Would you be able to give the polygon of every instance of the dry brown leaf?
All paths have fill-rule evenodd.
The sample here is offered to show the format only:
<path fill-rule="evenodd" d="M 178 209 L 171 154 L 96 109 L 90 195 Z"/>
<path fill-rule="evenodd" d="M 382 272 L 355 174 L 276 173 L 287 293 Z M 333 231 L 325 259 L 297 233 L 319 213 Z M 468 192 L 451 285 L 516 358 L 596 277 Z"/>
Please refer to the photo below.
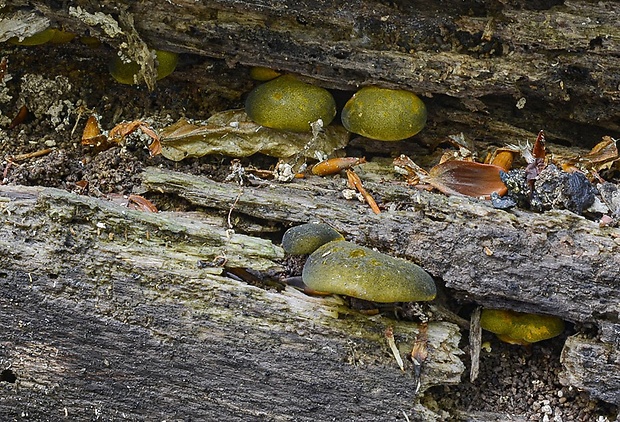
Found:
<path fill-rule="evenodd" d="M 348 142 L 349 134 L 342 126 L 330 125 L 315 136 L 311 133 L 297 133 L 270 129 L 259 125 L 249 119 L 243 110 L 229 110 L 214 115 L 203 124 L 193 124 L 183 118 L 172 125 L 165 128 L 160 132 L 162 145 L 162 155 L 170 160 L 177 161 L 190 157 L 200 157 L 210 154 L 221 154 L 232 157 L 246 157 L 259 152 L 271 156 L 282 158 L 292 157 L 297 154 L 307 157 L 316 158 L 317 154 L 321 156 L 328 155 L 335 150 L 343 148 Z"/>
<path fill-rule="evenodd" d="M 440 191 L 446 194 L 458 194 L 475 197 L 489 197 L 492 193 L 496 192 L 500 195 L 506 194 L 507 189 L 500 177 L 500 171 L 504 170 L 500 167 L 493 165 L 467 161 L 459 161 L 458 160 L 445 162 L 434 167 L 430 170 L 427 182 Z"/>

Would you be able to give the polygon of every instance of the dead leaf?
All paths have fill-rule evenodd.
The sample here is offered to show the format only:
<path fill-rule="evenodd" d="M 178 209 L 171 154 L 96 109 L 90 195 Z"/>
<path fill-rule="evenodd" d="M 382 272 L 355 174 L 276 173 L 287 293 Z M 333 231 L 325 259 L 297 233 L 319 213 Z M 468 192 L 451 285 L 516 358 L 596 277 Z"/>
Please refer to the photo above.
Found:
<path fill-rule="evenodd" d="M 446 162 L 433 167 L 430 171 L 427 182 L 440 191 L 446 194 L 458 194 L 475 197 L 489 197 L 492 193 L 497 192 L 500 196 L 505 194 L 507 189 L 500 177 L 500 171 L 504 170 L 500 167 L 489 164 L 483 164 L 475 162 L 454 160 Z"/>
<path fill-rule="evenodd" d="M 306 157 L 316 158 L 317 155 L 328 155 L 335 150 L 343 148 L 348 142 L 349 134 L 342 126 L 330 125 L 315 136 L 311 133 L 297 133 L 277 130 L 264 127 L 251 121 L 243 110 L 228 110 L 214 115 L 203 124 L 193 124 L 183 118 L 172 125 L 165 128 L 160 132 L 162 147 L 162 155 L 170 160 L 177 161 L 191 157 L 200 157 L 210 154 L 221 154 L 232 157 L 246 157 L 259 152 L 271 156 L 282 158 L 287 158 L 299 154 Z"/>

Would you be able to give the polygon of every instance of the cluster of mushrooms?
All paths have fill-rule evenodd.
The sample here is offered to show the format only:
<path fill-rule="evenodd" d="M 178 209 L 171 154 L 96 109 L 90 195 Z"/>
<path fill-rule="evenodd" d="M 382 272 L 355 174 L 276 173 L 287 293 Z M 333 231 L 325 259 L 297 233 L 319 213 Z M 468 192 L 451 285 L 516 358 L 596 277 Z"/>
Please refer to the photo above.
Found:
<path fill-rule="evenodd" d="M 286 253 L 293 255 L 309 255 L 303 268 L 302 279 L 305 286 L 315 292 L 344 295 L 373 302 L 381 303 L 431 301 L 436 297 L 437 290 L 433 278 L 419 266 L 406 260 L 398 258 L 346 241 L 340 233 L 327 224 L 317 223 L 308 223 L 293 227 L 286 231 L 283 237 L 282 246 Z M 483 309 L 480 321 L 481 327 L 496 334 L 499 339 L 507 343 L 525 345 L 555 337 L 564 331 L 564 321 L 554 316 L 541 315 L 504 310 Z"/>

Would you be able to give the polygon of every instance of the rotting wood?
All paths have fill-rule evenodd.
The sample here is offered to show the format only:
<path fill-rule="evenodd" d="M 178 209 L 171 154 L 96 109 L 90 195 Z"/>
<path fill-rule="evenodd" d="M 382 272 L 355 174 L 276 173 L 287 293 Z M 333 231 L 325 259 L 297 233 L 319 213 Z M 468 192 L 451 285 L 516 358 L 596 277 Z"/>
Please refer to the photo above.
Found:
<path fill-rule="evenodd" d="M 492 208 L 490 202 L 455 196 L 448 196 L 413 189 L 401 183 L 366 183 L 373 192 L 380 192 L 384 204 L 395 202 L 407 205 L 407 210 L 371 215 L 366 205 L 344 200 L 339 192 L 344 187 L 338 179 L 313 179 L 276 187 L 272 182 L 254 187 L 246 185 L 235 207 L 235 212 L 264 220 L 297 224 L 312 221 L 326 221 L 358 243 L 370 244 L 386 252 L 407 258 L 421 265 L 434 276 L 443 280 L 447 286 L 482 304 L 518 304 L 522 311 L 554 313 L 574 321 L 591 321 L 609 312 L 613 313 L 620 300 L 620 292 L 613 289 L 618 281 L 614 270 L 620 263 L 620 244 L 615 240 L 620 233 L 617 228 L 601 228 L 594 222 L 567 211 L 556 210 L 540 214 L 521 210 L 505 211 Z M 216 182 L 207 178 L 148 167 L 144 174 L 144 186 L 150 190 L 178 195 L 195 204 L 210 208 L 227 209 L 237 196 L 229 184 Z M 588 297 L 593 289 L 599 290 L 604 297 Z M 457 245 L 452 239 L 462 239 Z"/>
<path fill-rule="evenodd" d="M 109 17 L 114 21 L 119 13 L 133 15 L 138 35 L 151 47 L 226 59 L 230 63 L 267 66 L 312 77 L 329 87 L 350 90 L 362 85 L 376 84 L 409 89 L 428 96 L 456 97 L 461 106 L 480 116 L 487 116 L 533 131 L 544 128 L 549 136 L 592 146 L 602 135 L 618 136 L 618 109 L 609 105 L 620 100 L 620 61 L 620 33 L 614 17 L 620 14 L 620 5 L 613 1 L 594 2 L 583 0 L 551 2 L 532 10 L 530 2 L 478 2 L 474 9 L 459 1 L 394 2 L 391 6 L 381 2 L 359 0 L 345 3 L 334 1 L 237 1 L 221 0 L 207 3 L 182 0 L 171 2 L 118 2 L 82 1 L 79 7 L 37 1 L 27 2 L 46 16 L 80 32 L 90 31 L 114 46 L 127 44 L 129 35 L 107 30 Z M 455 105 L 438 99 L 438 106 L 445 109 Z"/>
<path fill-rule="evenodd" d="M 613 403 L 620 403 L 620 373 L 617 369 L 620 365 L 620 354 L 617 347 L 591 339 L 578 336 L 572 336 L 567 339 L 562 353 L 561 360 L 564 366 L 564 370 L 560 376 L 563 383 L 587 390 L 595 389 L 599 398 Z"/>
<path fill-rule="evenodd" d="M 200 29 L 196 37 L 186 32 L 186 27 L 160 29 L 176 19 L 153 22 L 153 14 L 141 13 L 137 25 L 139 34 L 155 46 L 171 46 L 181 51 L 227 58 L 231 63 L 268 64 L 312 76 L 333 87 L 348 88 L 359 83 L 378 83 L 390 86 L 408 86 L 420 92 L 457 97 L 472 112 L 464 113 L 441 109 L 439 114 L 458 115 L 466 126 L 480 125 L 483 136 L 498 136 L 483 114 L 491 113 L 497 124 L 507 128 L 506 122 L 536 131 L 542 126 L 568 140 L 580 139 L 579 132 L 597 141 L 600 128 L 617 131 L 617 108 L 609 107 L 618 99 L 617 62 L 610 63 L 618 54 L 618 35 L 599 36 L 607 27 L 596 25 L 614 15 L 615 2 L 567 2 L 551 11 L 505 10 L 497 21 L 483 15 L 468 16 L 454 8 L 454 14 L 461 14 L 455 28 L 465 29 L 465 38 L 482 31 L 481 40 L 490 41 L 499 33 L 492 27 L 497 24 L 507 34 L 502 36 L 510 43 L 521 36 L 523 42 L 510 57 L 499 58 L 449 50 L 434 54 L 430 40 L 415 55 L 393 49 L 390 42 L 377 43 L 373 33 L 365 33 L 375 44 L 351 49 L 348 40 L 332 42 L 323 34 L 321 44 L 293 38 L 306 31 L 282 31 L 306 2 L 296 3 L 294 8 L 275 10 L 275 3 L 237 2 L 232 10 L 229 2 L 222 2 L 206 29 L 213 35 L 201 40 L 206 28 Z M 503 214 L 480 205 L 470 206 L 457 200 L 418 194 L 387 191 L 382 200 L 402 199 L 410 204 L 410 212 L 395 212 L 389 217 L 391 233 L 380 233 L 386 227 L 373 227 L 378 220 L 368 220 L 364 207 L 354 207 L 363 225 L 339 222 L 339 228 L 357 240 L 418 261 L 446 282 L 463 299 L 560 314 L 571 320 L 595 322 L 605 343 L 596 340 L 596 347 L 604 349 L 618 341 L 620 330 L 617 323 L 617 250 L 614 229 L 599 229 L 584 219 L 562 212 L 542 216 L 519 212 Z M 437 243 L 452 239 L 441 230 L 455 226 L 466 233 L 462 241 L 494 252 L 488 259 L 451 241 L 432 251 L 418 251 L 421 244 L 430 245 L 439 232 Z M 387 20 L 372 20 L 384 35 L 389 25 L 392 35 L 408 26 L 394 25 L 384 4 L 373 10 L 360 8 L 355 16 L 345 9 L 344 16 L 349 18 L 372 13 Z M 592 385 L 574 365 L 575 376 L 570 383 L 584 386 L 598 396 L 617 401 L 599 386 Z M 595 372 L 602 368 L 599 353 L 589 357 L 585 346 L 568 356 L 570 361 L 592 362 Z M 50 4 L 39 7 L 47 15 L 79 26 L 81 21 Z M 321 31 L 324 11 L 303 9 L 302 18 Z M 309 189 L 310 195 L 323 195 L 323 199 L 336 199 L 334 185 L 326 184 L 327 189 Z M 311 211 L 300 216 L 330 221 L 332 209 L 320 210 L 315 214 Z M 280 26 L 260 26 L 262 14 L 284 19 Z M 256 13 L 246 22 L 234 22 L 241 16 L 249 16 L 236 9 L 250 7 Z M 278 220 L 284 224 L 303 222 L 288 212 Z M 563 37 L 539 37 L 540 30 L 549 31 L 555 27 Z M 417 219 L 422 219 L 414 230 L 397 226 Z M 497 283 L 498 273 L 505 283 L 497 293 L 488 294 Z M 517 99 L 527 99 L 524 110 L 513 107 Z M 254 215 L 249 202 L 239 214 Z M 272 33 L 264 45 L 250 43 Z M 427 28 L 434 28 L 426 10 L 420 22 L 431 22 Z M 338 25 L 330 14 L 326 14 L 329 25 Z M 452 256 L 453 248 L 458 253 L 447 263 L 442 256 Z M 175 8 L 171 2 L 160 2 L 158 6 Z M 448 39 L 454 39 L 451 26 L 447 24 Z M 171 42 L 169 34 L 180 34 L 177 42 Z M 337 206 L 349 207 L 350 203 L 334 200 Z M 420 66 L 415 75 L 406 66 Z M 357 27 L 362 30 L 368 22 L 362 19 Z M 575 284 L 570 270 L 578 269 Z M 454 59 L 463 61 L 460 69 L 455 67 Z M 466 50 L 482 44 L 475 40 Z M 260 48 L 248 54 L 248 46 Z M 454 120 L 445 117 L 444 122 L 454 124 Z M 430 222 L 429 229 L 424 230 L 422 224 Z M 603 66 L 591 70 L 594 62 Z M 100 2 L 103 11 L 108 3 Z"/>
<path fill-rule="evenodd" d="M 384 205 L 393 201 L 407 205 L 407 210 L 384 212 L 376 216 L 366 206 L 341 199 L 339 191 L 343 188 L 338 179 L 315 179 L 275 187 L 271 182 L 257 187 L 247 186 L 235 206 L 236 213 L 254 218 L 291 224 L 319 221 L 329 222 L 349 239 L 413 261 L 444 283 L 455 297 L 487 307 L 505 307 L 516 311 L 552 314 L 573 322 L 595 323 L 600 329 L 599 347 L 617 347 L 620 343 L 620 327 L 615 319 L 620 301 L 617 272 L 620 262 L 620 230 L 616 228 L 602 228 L 592 221 L 566 211 L 552 211 L 541 214 L 518 210 L 509 212 L 493 209 L 488 202 L 455 196 L 451 197 L 417 190 L 395 183 L 367 183 L 370 190 L 381 193 Z M 149 190 L 178 195 L 200 206 L 224 210 L 235 198 L 228 185 L 203 178 L 149 167 L 144 174 L 144 187 Z M 580 380 L 597 397 L 610 397 L 585 380 Z M 592 361 L 591 367 L 601 366 L 607 371 L 607 361 Z M 612 401 L 620 404 L 620 396 L 615 395 Z M 620 364 L 614 363 L 615 368 L 620 372 Z"/>
<path fill-rule="evenodd" d="M 1 186 L 0 191 L 0 252 L 3 257 L 0 273 L 0 360 L 2 370 L 8 369 L 18 378 L 14 383 L 0 382 L 0 411 L 8 420 L 27 416 L 34 420 L 69 418 L 74 420 L 127 418 L 140 420 L 144 415 L 199 420 L 246 420 L 254 418 L 307 420 L 352 419 L 358 420 L 399 419 L 404 411 L 414 420 L 437 420 L 417 402 L 411 362 L 405 360 L 405 373 L 396 366 L 384 339 L 384 330 L 390 325 L 402 354 L 407 355 L 415 341 L 419 325 L 380 316 L 368 317 L 349 309 L 338 297 L 312 298 L 290 287 L 281 292 L 265 290 L 219 275 L 219 268 L 197 266 L 199 258 L 210 263 L 219 252 L 227 256 L 229 264 L 263 268 L 277 268 L 282 250 L 267 240 L 225 232 L 224 226 L 197 216 L 166 212 L 156 214 L 133 211 L 108 201 L 52 189 Z M 459 328 L 449 322 L 433 322 L 428 325 L 429 356 L 422 369 L 422 391 L 433 385 L 459 382 L 465 367 L 458 357 Z"/>

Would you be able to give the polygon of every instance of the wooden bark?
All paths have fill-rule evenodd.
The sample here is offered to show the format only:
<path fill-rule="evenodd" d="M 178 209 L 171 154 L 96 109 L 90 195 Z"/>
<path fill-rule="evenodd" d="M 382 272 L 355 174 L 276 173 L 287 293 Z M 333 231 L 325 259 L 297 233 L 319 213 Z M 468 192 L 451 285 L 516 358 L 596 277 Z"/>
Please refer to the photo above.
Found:
<path fill-rule="evenodd" d="M 245 187 L 234 208 L 235 212 L 257 218 L 296 224 L 311 221 L 324 221 L 330 223 L 352 240 L 416 262 L 447 287 L 455 297 L 489 307 L 505 307 L 519 311 L 551 314 L 576 323 L 595 323 L 599 330 L 600 338 L 592 341 L 602 348 L 620 348 L 620 325 L 617 320 L 620 297 L 618 271 L 620 264 L 620 231 L 616 228 L 601 228 L 594 222 L 566 211 L 553 211 L 542 214 L 514 210 L 510 212 L 493 209 L 488 202 L 424 192 L 393 183 L 367 184 L 367 189 L 381 193 L 383 203 L 395 202 L 408 204 L 407 209 L 374 215 L 362 204 L 356 206 L 339 198 L 341 186 L 338 182 L 315 179 L 311 182 L 272 189 L 268 187 Z M 566 379 L 573 379 L 572 384 L 589 390 L 596 396 L 615 403 L 620 402 L 620 361 L 607 359 L 605 353 L 587 354 L 587 347 L 575 346 L 581 340 L 575 339 L 572 344 L 571 363 L 565 362 Z M 225 185 L 201 178 L 166 172 L 151 168 L 145 174 L 144 184 L 148 189 L 179 195 L 201 206 L 228 209 L 238 194 Z M 589 370 L 605 376 L 605 387 L 589 382 Z M 584 366 L 575 362 L 580 359 L 590 364 Z M 616 369 L 610 372 L 608 365 Z"/>
<path fill-rule="evenodd" d="M 283 251 L 269 241 L 224 231 L 225 220 L 173 213 L 152 214 L 129 210 L 124 206 L 55 189 L 1 187 L 0 253 L 3 258 L 0 274 L 0 361 L 3 369 L 16 377 L 15 382 L 0 382 L 0 412 L 6 420 L 23 418 L 88 420 L 92 419 L 245 420 L 251 419 L 306 420 L 348 419 L 353 420 L 401 420 L 404 411 L 413 420 L 434 420 L 438 417 L 418 404 L 411 362 L 405 359 L 406 371 L 401 373 L 386 343 L 384 332 L 391 325 L 403 358 L 409 355 L 419 329 L 417 324 L 380 317 L 367 317 L 351 310 L 339 298 L 311 298 L 291 288 L 281 292 L 262 289 L 224 276 L 221 268 L 197 265 L 199 260 L 210 262 L 220 255 L 228 259 L 227 265 L 276 270 Z M 459 327 L 448 322 L 432 322 L 428 329 L 429 359 L 424 363 L 421 392 L 432 385 L 458 383 L 464 367 L 458 357 Z"/>
<path fill-rule="evenodd" d="M 0 187 L 0 328 L 0 362 L 17 375 L 16 383 L 0 382 L 0 413 L 13 418 L 139 418 L 149 415 L 172 419 L 399 419 L 403 413 L 426 421 L 438 417 L 417 405 L 409 366 L 405 375 L 398 370 L 383 340 L 383 329 L 391 323 L 404 355 L 418 332 L 414 324 L 357 315 L 335 299 L 312 299 L 290 289 L 280 293 L 262 290 L 223 276 L 217 268 L 199 268 L 196 263 L 226 257 L 230 266 L 262 270 L 277 269 L 283 252 L 267 240 L 225 231 L 229 210 L 236 230 L 252 232 L 313 221 L 329 221 L 349 239 L 416 262 L 429 271 L 450 296 L 467 303 L 558 315 L 579 327 L 593 325 L 595 337 L 571 336 L 563 352 L 564 381 L 612 403 L 620 403 L 619 318 L 619 229 L 607 228 L 563 210 L 539 214 L 522 211 L 499 211 L 484 202 L 417 191 L 391 182 L 366 185 L 385 204 L 399 205 L 376 217 L 364 206 L 340 199 L 340 181 L 316 179 L 288 185 L 263 184 L 243 187 L 151 168 L 144 175 L 144 192 L 178 195 L 220 216 L 214 220 L 202 214 L 143 214 L 92 198 L 84 198 L 51 189 Z M 80 33 L 93 33 L 117 49 L 125 42 L 138 59 L 150 47 L 225 59 L 230 64 L 263 65 L 308 76 L 327 87 L 346 90 L 369 84 L 408 88 L 424 95 L 430 112 L 429 128 L 420 138 L 464 131 L 473 138 L 517 143 L 533 139 L 531 133 L 544 127 L 549 137 L 587 145 L 607 134 L 619 138 L 620 33 L 615 18 L 620 12 L 617 2 L 564 1 L 535 11 L 525 2 L 478 2 L 472 10 L 461 2 L 325 2 L 307 1 L 119 2 L 87 0 L 70 9 L 66 2 L 16 1 L 27 12 L 37 10 L 41 22 L 61 23 Z M 453 323 L 431 324 L 434 354 L 425 368 L 422 387 L 458 381 L 462 366 L 455 355 L 459 335 Z"/>
<path fill-rule="evenodd" d="M 83 415 L 99 400 L 111 412 L 109 397 L 115 397 L 118 412 L 130 412 L 133 406 L 180 390 L 189 403 L 205 395 L 226 406 L 220 413 L 241 418 L 258 404 L 253 391 L 262 389 L 269 378 L 274 385 L 265 396 L 280 397 L 292 375 L 298 381 L 281 414 L 266 403 L 258 407 L 266 415 L 301 415 L 310 403 L 325 402 L 325 383 L 333 378 L 340 395 L 328 403 L 340 403 L 339 411 L 321 408 L 325 419 L 346 408 L 346 415 L 358 417 L 356 384 L 365 384 L 367 404 L 383 415 L 382 402 L 391 402 L 386 415 L 414 399 L 412 376 L 398 372 L 383 340 L 383 330 L 392 323 L 403 355 L 415 340 L 416 324 L 360 316 L 347 310 L 335 299 L 313 299 L 289 289 L 282 293 L 266 291 L 218 275 L 217 268 L 198 269 L 197 260 L 208 262 L 225 255 L 231 265 L 262 269 L 277 268 L 282 251 L 271 242 L 225 231 L 226 217 L 210 220 L 199 214 L 144 214 L 104 201 L 50 189 L 1 187 L 3 210 L 0 237 L 4 259 L 2 291 L 3 311 L 0 322 L 6 333 L 2 357 L 19 377 L 19 389 L 3 383 L 6 408 L 28 411 L 15 403 L 42 400 L 40 391 L 56 391 L 45 395 L 45 405 L 32 407 L 32 413 L 52 405 L 62 410 L 61 398 L 72 414 Z M 144 175 L 144 190 L 182 196 L 197 205 L 230 214 L 233 224 L 296 224 L 309 221 L 329 221 L 349 239 L 419 263 L 455 297 L 482 305 L 553 314 L 573 322 L 596 324 L 601 332 L 598 338 L 571 337 L 564 351 L 565 381 L 609 402 L 618 403 L 620 363 L 613 353 L 619 344 L 616 314 L 619 300 L 614 269 L 618 267 L 618 229 L 602 229 L 592 222 L 565 212 L 538 214 L 494 210 L 486 202 L 422 192 L 395 183 L 367 184 L 370 191 L 383 191 L 383 202 L 405 201 L 409 209 L 372 214 L 366 206 L 341 199 L 339 179 L 313 179 L 287 185 L 239 186 L 149 167 Z M 424 386 L 458 380 L 463 367 L 456 357 L 457 328 L 450 323 L 431 325 L 436 352 L 425 371 Z M 198 417 L 217 414 L 210 401 L 186 415 Z M 109 379 L 124 381 L 133 388 L 134 394 L 119 393 Z M 605 382 L 592 383 L 592 372 Z M 321 367 L 321 380 L 315 379 L 316 367 Z M 93 385 L 83 386 L 85 375 Z M 174 386 L 164 387 L 172 378 Z"/>
<path fill-rule="evenodd" d="M 551 137 L 592 146 L 603 135 L 618 136 L 620 108 L 612 106 L 620 100 L 620 61 L 620 30 L 615 19 L 620 12 L 620 5 L 614 1 L 594 2 L 583 0 L 541 2 L 477 2 L 475 7 L 459 1 L 393 2 L 392 6 L 372 1 L 261 1 L 255 0 L 198 2 L 178 0 L 173 2 L 148 1 L 138 2 L 84 1 L 77 7 L 69 7 L 60 2 L 23 1 L 53 21 L 58 21 L 80 32 L 88 30 L 115 46 L 122 45 L 127 54 L 141 57 L 144 42 L 153 47 L 226 59 L 230 63 L 266 66 L 311 77 L 328 87 L 351 90 L 363 85 L 375 84 L 410 89 L 428 97 L 432 118 L 441 125 L 446 111 L 464 108 L 485 119 L 496 120 L 535 132 L 543 127 Z M 465 124 L 473 130 L 479 123 L 470 117 Z M 134 45 L 136 52 L 126 48 Z"/>

